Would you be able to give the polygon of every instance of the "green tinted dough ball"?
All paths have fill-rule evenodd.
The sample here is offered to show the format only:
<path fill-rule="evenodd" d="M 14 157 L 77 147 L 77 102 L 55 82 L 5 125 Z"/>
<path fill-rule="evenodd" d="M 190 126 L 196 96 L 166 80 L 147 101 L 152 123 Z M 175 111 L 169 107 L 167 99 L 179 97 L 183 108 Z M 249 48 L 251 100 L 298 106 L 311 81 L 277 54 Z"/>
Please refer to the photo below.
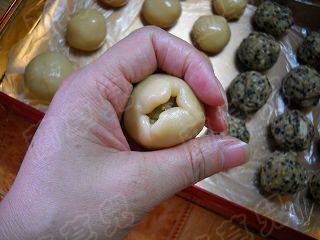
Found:
<path fill-rule="evenodd" d="M 86 8 L 79 11 L 74 14 L 69 22 L 67 26 L 67 40 L 70 46 L 77 49 L 84 51 L 92 51 L 98 49 L 103 43 L 105 39 L 106 35 L 106 22 L 104 16 L 95 10 L 90 8 Z"/>
<path fill-rule="evenodd" d="M 228 89 L 229 102 L 231 106 L 247 114 L 255 112 L 261 108 L 267 101 L 272 91 L 272 88 L 269 81 L 266 76 L 254 71 L 245 72 L 240 74 L 233 80 Z"/>
<path fill-rule="evenodd" d="M 289 102 L 291 104 L 302 107 L 310 107 L 318 104 L 320 93 L 320 74 L 314 69 L 307 66 L 301 65 L 291 70 L 287 76 L 283 79 L 282 84 L 282 92 L 284 96 Z"/>
<path fill-rule="evenodd" d="M 54 52 L 47 52 L 39 55 L 34 58 L 27 66 L 25 70 L 25 83 L 28 89 L 34 94 L 43 100 L 51 100 L 54 95 L 58 89 L 62 81 L 69 75 L 74 71 L 74 65 L 64 55 Z"/>
<path fill-rule="evenodd" d="M 317 172 L 319 173 L 313 175 L 309 182 L 309 191 L 314 199 L 319 202 L 320 202 L 320 172 Z"/>
<path fill-rule="evenodd" d="M 205 15 L 207 16 L 202 16 L 197 19 L 193 26 L 192 33 L 192 39 L 196 46 L 203 51 L 214 54 L 220 52 L 228 43 L 230 39 L 231 35 L 230 28 L 225 18 L 220 16 L 214 15 Z"/>
<path fill-rule="evenodd" d="M 249 143 L 250 138 L 250 134 L 246 127 L 245 121 L 241 119 L 229 115 L 228 118 L 228 134 L 233 137 L 237 138 L 244 142 Z"/>
<path fill-rule="evenodd" d="M 277 36 L 283 35 L 294 24 L 294 20 L 292 15 L 292 11 L 287 7 L 281 5 L 275 2 L 270 1 L 266 1 L 258 6 L 253 17 L 253 24 L 261 31 Z"/>
<path fill-rule="evenodd" d="M 299 111 L 297 110 L 293 110 L 291 111 L 287 111 L 276 118 L 271 124 L 271 132 L 273 137 L 279 148 L 296 151 L 300 151 L 308 149 L 311 145 L 314 134 L 314 128 L 312 122 Z"/>
<path fill-rule="evenodd" d="M 124 6 L 126 3 L 127 5 L 128 0 L 100 0 L 104 3 L 111 7 L 118 8 Z"/>
<path fill-rule="evenodd" d="M 272 67 L 276 62 L 279 56 L 280 52 L 280 47 L 279 45 L 272 36 L 264 33 L 258 32 L 253 32 L 246 38 L 242 42 L 237 52 L 237 55 L 239 59 L 247 68 L 252 70 L 263 71 L 268 69 Z"/>
<path fill-rule="evenodd" d="M 307 36 L 305 37 L 301 46 L 299 47 L 298 52 L 298 56 L 299 60 L 303 63 L 311 66 L 320 71 L 320 33 L 316 32 L 312 32 Z"/>
<path fill-rule="evenodd" d="M 262 166 L 260 172 L 260 186 L 264 192 L 271 193 L 295 193 L 301 190 L 306 186 L 307 180 L 306 170 L 304 168 L 298 161 L 296 153 L 290 152 L 285 153 L 283 152 L 276 152 L 272 154 L 272 155 Z"/>

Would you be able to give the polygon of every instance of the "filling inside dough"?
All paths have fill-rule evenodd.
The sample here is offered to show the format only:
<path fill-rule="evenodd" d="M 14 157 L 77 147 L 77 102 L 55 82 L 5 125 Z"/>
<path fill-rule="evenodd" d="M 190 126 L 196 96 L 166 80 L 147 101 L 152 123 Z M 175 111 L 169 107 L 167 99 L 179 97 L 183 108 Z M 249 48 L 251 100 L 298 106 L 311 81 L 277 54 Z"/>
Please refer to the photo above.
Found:
<path fill-rule="evenodd" d="M 158 120 L 161 113 L 171 108 L 178 107 L 176 100 L 176 97 L 171 97 L 166 103 L 162 104 L 157 107 L 151 112 L 148 114 L 147 115 L 149 118 L 151 124 L 153 124 Z"/>

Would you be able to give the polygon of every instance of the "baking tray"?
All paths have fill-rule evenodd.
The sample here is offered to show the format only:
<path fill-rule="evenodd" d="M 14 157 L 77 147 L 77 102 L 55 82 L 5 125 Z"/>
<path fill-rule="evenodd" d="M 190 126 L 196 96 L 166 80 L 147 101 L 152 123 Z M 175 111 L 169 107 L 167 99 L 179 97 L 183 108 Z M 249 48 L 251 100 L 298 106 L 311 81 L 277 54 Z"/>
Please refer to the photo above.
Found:
<path fill-rule="evenodd" d="M 197 186 L 193 186 L 179 193 L 180 196 L 231 219 L 231 220 L 254 230 L 263 237 L 273 237 L 279 239 L 315 239 L 313 238 L 270 219 L 245 208 L 228 200 L 224 199 Z M 39 21 L 43 5 L 45 1 L 26 0 L 22 3 L 16 0 L 11 7 L 11 11 L 10 16 L 16 16 L 10 21 L 6 21 L 6 27 L 4 32 L 1 33 L 0 46 L 5 46 L 5 48 L 1 49 L 0 58 L 0 76 L 3 76 L 5 71 L 8 51 L 14 43 L 23 37 L 36 26 Z M 41 111 L 35 109 L 25 104 L 2 93 L 0 93 L 0 103 L 7 107 L 12 109 L 18 114 L 22 116 L 29 121 L 33 123 L 40 122 L 44 115 Z M 35 9 L 28 17 L 28 24 L 24 25 L 22 30 L 19 24 L 21 18 L 27 18 L 23 15 L 25 10 L 30 13 L 29 8 L 31 7 Z M 19 31 L 14 30 L 19 29 Z"/>

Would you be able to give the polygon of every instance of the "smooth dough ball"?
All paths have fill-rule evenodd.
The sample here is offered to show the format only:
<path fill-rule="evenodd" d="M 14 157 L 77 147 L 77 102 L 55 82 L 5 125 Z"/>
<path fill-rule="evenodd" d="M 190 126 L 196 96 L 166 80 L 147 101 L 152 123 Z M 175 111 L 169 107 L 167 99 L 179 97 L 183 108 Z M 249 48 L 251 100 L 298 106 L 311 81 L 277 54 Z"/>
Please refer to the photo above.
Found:
<path fill-rule="evenodd" d="M 279 116 L 272 122 L 270 127 L 272 135 L 275 141 L 279 148 L 287 150 L 300 151 L 308 149 L 311 145 L 314 134 L 314 128 L 312 122 L 299 111 L 297 110 L 293 110 L 291 111 L 287 111 Z"/>
<path fill-rule="evenodd" d="M 312 196 L 315 200 L 320 202 L 320 172 L 317 172 L 319 173 L 313 175 L 309 182 L 309 192 L 310 192 Z"/>
<path fill-rule="evenodd" d="M 249 143 L 250 138 L 250 134 L 246 127 L 245 121 L 241 119 L 229 115 L 228 118 L 228 135 L 239 139 L 244 142 Z"/>
<path fill-rule="evenodd" d="M 277 36 L 283 35 L 294 24 L 294 20 L 292 15 L 292 11 L 287 7 L 281 5 L 275 2 L 270 1 L 266 1 L 258 6 L 253 17 L 253 24 L 261 31 Z"/>
<path fill-rule="evenodd" d="M 247 114 L 255 112 L 261 108 L 267 101 L 272 91 L 271 85 L 267 77 L 263 75 L 258 72 L 252 71 L 248 71 L 250 72 L 245 72 L 240 74 L 233 80 L 228 89 L 229 102 L 231 106 Z"/>
<path fill-rule="evenodd" d="M 128 0 L 100 0 L 104 3 L 111 7 L 118 8 L 124 6 L 126 3 L 127 5 Z"/>
<path fill-rule="evenodd" d="M 186 82 L 176 77 L 164 74 L 153 74 L 141 82 L 134 88 L 130 97 L 128 105 L 124 114 L 124 125 L 127 132 L 133 139 L 141 145 L 149 149 L 159 149 L 173 146 L 184 142 L 194 137 L 203 129 L 205 122 L 205 117 L 204 108 Z"/>
<path fill-rule="evenodd" d="M 169 28 L 174 25 L 180 16 L 181 14 L 181 5 L 179 0 L 146 0 L 143 5 L 142 11 L 142 15 L 144 19 L 148 24 L 155 25 L 164 29 Z"/>
<path fill-rule="evenodd" d="M 77 49 L 84 51 L 92 51 L 97 49 L 101 47 L 104 42 L 106 35 L 106 22 L 104 16 L 97 11 L 91 8 L 87 8 L 79 11 L 74 14 L 69 22 L 67 26 L 67 40 L 70 46 Z"/>
<path fill-rule="evenodd" d="M 213 2 L 212 2 L 214 10 L 217 14 L 222 16 L 229 20 L 234 20 L 239 18 L 243 13 L 245 9 L 248 2 L 248 0 L 213 0 Z"/>
<path fill-rule="evenodd" d="M 297 158 L 297 154 L 292 152 L 275 152 L 262 166 L 260 172 L 260 186 L 264 192 L 269 193 L 289 193 L 293 194 L 301 190 L 306 186 L 307 180 L 307 176 L 306 171 L 303 166 L 299 163 Z"/>
<path fill-rule="evenodd" d="M 320 95 L 320 74 L 314 69 L 304 65 L 301 65 L 291 70 L 287 76 L 283 79 L 282 84 L 282 92 L 284 96 L 288 101 L 291 104 L 302 107 L 309 107 L 317 105 Z"/>
<path fill-rule="evenodd" d="M 30 61 L 25 70 L 25 83 L 28 89 L 35 95 L 43 100 L 50 101 L 58 89 L 62 81 L 69 75 L 74 71 L 74 65 L 64 55 L 54 52 L 47 52 L 39 55 Z"/>
<path fill-rule="evenodd" d="M 303 63 L 311 66 L 320 71 L 320 33 L 315 32 L 311 32 L 308 36 L 305 37 L 301 46 L 299 47 L 298 52 L 298 56 L 299 60 Z"/>
<path fill-rule="evenodd" d="M 259 32 L 253 32 L 246 38 L 242 42 L 237 52 L 237 55 L 239 59 L 247 68 L 252 70 L 263 71 L 268 69 L 272 67 L 276 62 L 279 56 L 280 52 L 280 47 L 273 37 L 267 34 Z"/>
<path fill-rule="evenodd" d="M 214 54 L 220 52 L 228 43 L 230 39 L 231 35 L 230 28 L 225 18 L 220 16 L 214 15 L 205 15 L 207 16 L 202 16 L 197 19 L 193 26 L 192 33 L 191 32 L 193 42 L 197 47 L 203 51 Z"/>

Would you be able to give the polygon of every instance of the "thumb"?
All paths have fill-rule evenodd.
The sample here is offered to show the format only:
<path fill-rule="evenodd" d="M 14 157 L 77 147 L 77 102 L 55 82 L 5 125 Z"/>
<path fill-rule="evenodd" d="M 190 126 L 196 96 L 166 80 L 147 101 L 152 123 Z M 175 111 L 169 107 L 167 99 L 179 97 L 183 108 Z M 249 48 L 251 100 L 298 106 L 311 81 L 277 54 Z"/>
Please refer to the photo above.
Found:
<path fill-rule="evenodd" d="M 151 184 L 153 193 L 158 193 L 160 198 L 166 198 L 171 196 L 183 189 L 199 181 L 216 173 L 230 168 L 235 167 L 247 162 L 249 153 L 248 146 L 247 144 L 235 138 L 225 136 L 211 135 L 191 140 L 186 143 L 169 149 L 151 152 L 143 153 L 144 157 L 140 159 L 144 162 L 144 166 L 149 168 L 148 170 L 153 183 Z"/>

